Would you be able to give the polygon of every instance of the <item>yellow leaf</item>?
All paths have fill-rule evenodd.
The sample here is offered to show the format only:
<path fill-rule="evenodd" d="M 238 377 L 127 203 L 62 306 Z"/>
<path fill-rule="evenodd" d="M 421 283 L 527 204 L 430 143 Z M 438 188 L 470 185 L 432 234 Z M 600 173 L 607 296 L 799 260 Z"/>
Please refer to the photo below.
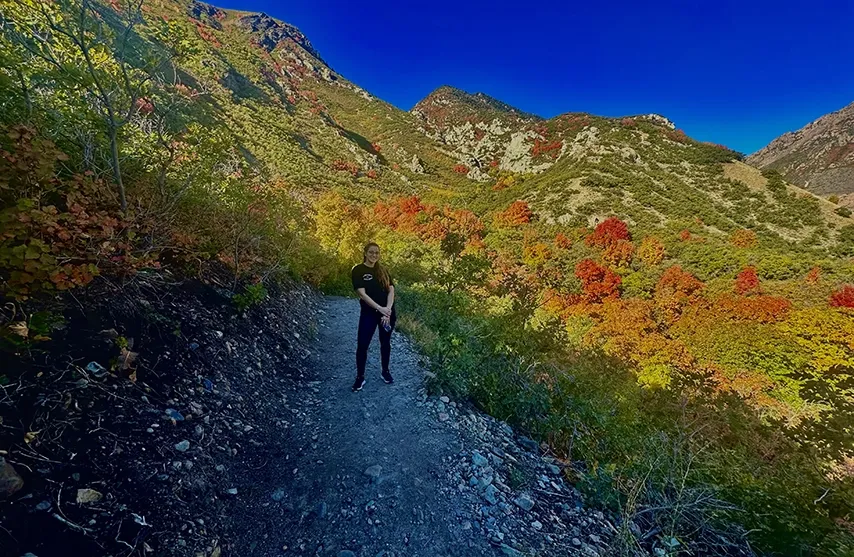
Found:
<path fill-rule="evenodd" d="M 16 322 L 9 325 L 9 330 L 14 333 L 24 338 L 28 338 L 29 330 L 27 324 L 23 321 L 19 321 L 21 322 Z"/>
<path fill-rule="evenodd" d="M 41 432 L 39 431 L 30 431 L 32 432 L 27 432 L 24 439 L 25 443 L 29 444 L 36 439 L 37 435 Z"/>

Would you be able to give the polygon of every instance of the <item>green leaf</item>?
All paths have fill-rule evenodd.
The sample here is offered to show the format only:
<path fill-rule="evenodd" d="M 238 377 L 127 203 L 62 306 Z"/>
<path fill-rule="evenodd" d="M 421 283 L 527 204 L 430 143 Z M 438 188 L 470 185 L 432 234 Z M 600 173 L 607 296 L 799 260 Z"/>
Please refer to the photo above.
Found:
<path fill-rule="evenodd" d="M 39 246 L 33 244 L 29 244 L 26 249 L 25 259 L 39 259 L 42 254 L 42 248 Z"/>

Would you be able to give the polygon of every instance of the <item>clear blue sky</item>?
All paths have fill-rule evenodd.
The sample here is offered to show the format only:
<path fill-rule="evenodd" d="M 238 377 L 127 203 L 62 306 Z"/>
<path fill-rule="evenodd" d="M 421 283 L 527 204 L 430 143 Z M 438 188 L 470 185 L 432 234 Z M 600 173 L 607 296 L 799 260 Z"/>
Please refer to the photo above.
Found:
<path fill-rule="evenodd" d="M 666 115 L 695 139 L 720 143 L 749 154 L 778 136 L 854 101 L 854 1 L 755 1 L 747 0 L 627 2 L 538 0 L 527 2 L 440 0 L 416 2 L 317 0 L 210 0 L 221 7 L 263 12 L 299 27 L 336 72 L 405 111 L 438 86 L 447 84 L 472 92 L 481 91 L 528 112 L 547 117 L 574 110 L 609 116 L 654 112 Z"/>

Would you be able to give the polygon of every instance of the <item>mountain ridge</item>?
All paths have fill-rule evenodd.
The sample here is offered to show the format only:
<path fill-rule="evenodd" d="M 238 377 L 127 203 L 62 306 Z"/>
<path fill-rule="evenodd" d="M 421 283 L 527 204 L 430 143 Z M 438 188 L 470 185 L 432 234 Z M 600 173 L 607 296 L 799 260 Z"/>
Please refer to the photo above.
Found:
<path fill-rule="evenodd" d="M 777 170 L 788 180 L 819 195 L 827 196 L 846 197 L 854 204 L 854 101 L 845 107 L 819 117 L 798 130 L 786 132 L 746 159 L 750 164 L 765 169 Z"/>

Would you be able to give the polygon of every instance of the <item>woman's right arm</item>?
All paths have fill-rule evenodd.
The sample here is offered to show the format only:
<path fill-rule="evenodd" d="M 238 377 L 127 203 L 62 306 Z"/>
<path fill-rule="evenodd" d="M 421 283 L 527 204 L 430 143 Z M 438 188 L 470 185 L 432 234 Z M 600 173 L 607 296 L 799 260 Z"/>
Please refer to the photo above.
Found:
<path fill-rule="evenodd" d="M 371 298 L 366 293 L 364 288 L 358 288 L 357 291 L 361 299 L 369 306 L 380 312 L 383 316 L 391 316 L 391 310 L 383 307 L 378 304 Z"/>

